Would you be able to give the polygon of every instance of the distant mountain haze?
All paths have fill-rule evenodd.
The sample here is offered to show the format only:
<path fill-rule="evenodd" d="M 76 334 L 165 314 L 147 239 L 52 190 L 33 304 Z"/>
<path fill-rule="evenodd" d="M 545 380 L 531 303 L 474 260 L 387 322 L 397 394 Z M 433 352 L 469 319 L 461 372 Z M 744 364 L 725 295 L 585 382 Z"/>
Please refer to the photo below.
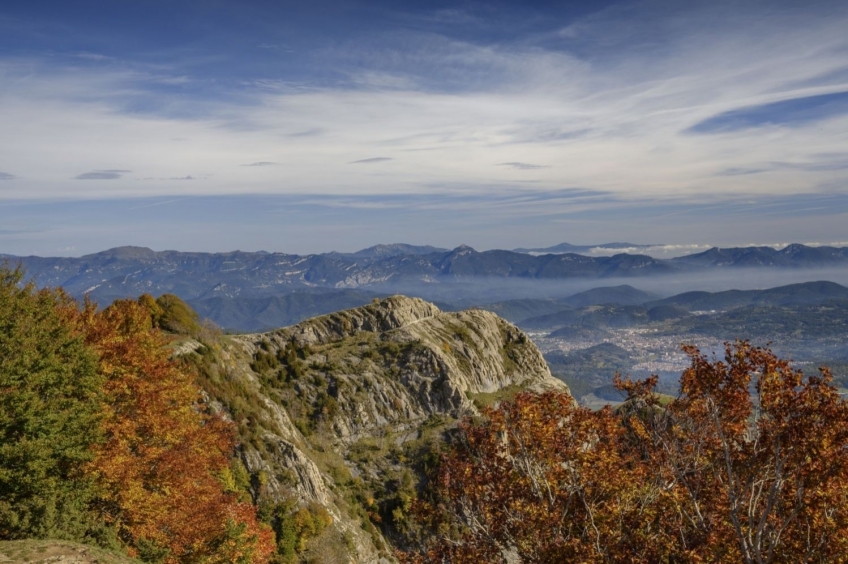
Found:
<path fill-rule="evenodd" d="M 624 327 L 646 323 L 650 321 L 666 321 L 689 316 L 693 312 L 726 311 L 755 306 L 801 306 L 848 302 L 848 288 L 832 282 L 817 281 L 784 286 L 763 290 L 732 290 L 720 292 L 688 292 L 663 299 L 635 301 L 638 295 L 650 295 L 627 286 L 612 288 L 599 288 L 577 294 L 564 300 L 551 302 L 551 306 L 560 308 L 552 313 L 516 320 L 522 327 L 537 329 L 575 326 L 594 329 L 608 327 Z M 621 291 L 616 301 L 616 291 L 628 288 L 633 291 Z M 512 302 L 511 307 L 518 310 L 518 303 Z M 590 296 L 596 297 L 593 304 Z"/>
<path fill-rule="evenodd" d="M 514 249 L 514 252 L 529 253 L 589 253 L 598 249 L 611 250 L 644 249 L 660 246 L 659 244 L 638 244 L 622 242 L 606 243 L 594 245 L 575 245 L 565 242 L 553 246 L 542 248 L 520 248 Z"/>
<path fill-rule="evenodd" d="M 575 253 L 535 255 L 503 250 L 478 252 L 465 244 L 452 250 L 402 244 L 379 245 L 350 254 L 334 253 L 307 255 L 261 252 L 207 253 L 151 250 L 143 247 L 120 247 L 76 258 L 7 257 L 11 264 L 20 263 L 37 286 L 63 286 L 72 296 L 88 295 L 103 305 L 119 298 L 172 293 L 189 302 L 204 316 L 227 328 L 253 331 L 297 322 L 307 317 L 366 303 L 375 296 L 402 293 L 437 301 L 447 310 L 473 306 L 486 307 L 514 321 L 554 314 L 562 310 L 595 305 L 644 306 L 673 305 L 688 311 L 720 309 L 748 304 L 819 303 L 823 299 L 841 299 L 844 288 L 832 282 L 807 283 L 768 295 L 747 289 L 713 296 L 703 292 L 661 299 L 675 292 L 659 291 L 659 282 L 675 282 L 682 290 L 694 288 L 685 280 L 701 280 L 724 271 L 732 284 L 736 271 L 771 273 L 763 278 L 778 282 L 792 271 L 808 278 L 818 273 L 813 269 L 840 269 L 848 273 L 848 248 L 790 245 L 780 250 L 764 247 L 717 249 L 673 259 L 659 259 L 637 254 L 620 253 L 612 256 L 587 256 Z M 642 289 L 626 284 L 591 286 L 594 281 L 631 281 Z"/>

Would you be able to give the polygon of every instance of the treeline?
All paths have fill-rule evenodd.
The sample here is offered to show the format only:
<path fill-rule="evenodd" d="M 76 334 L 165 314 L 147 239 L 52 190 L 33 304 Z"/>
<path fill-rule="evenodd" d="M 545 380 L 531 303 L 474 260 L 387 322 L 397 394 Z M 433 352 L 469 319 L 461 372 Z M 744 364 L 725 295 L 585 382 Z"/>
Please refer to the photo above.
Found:
<path fill-rule="evenodd" d="M 525 394 L 462 424 L 423 497 L 415 503 L 420 548 L 398 555 L 403 563 L 559 562 L 676 563 L 713 562 L 845 562 L 848 558 L 848 406 L 833 386 L 828 370 L 808 378 L 769 351 L 741 342 L 727 346 L 724 360 L 710 359 L 692 347 L 685 348 L 692 365 L 683 373 L 677 400 L 655 394 L 656 377 L 642 381 L 616 380 L 629 397 L 619 408 L 594 411 L 579 407 L 567 393 Z"/>
<path fill-rule="evenodd" d="M 231 463 L 235 440 L 234 426 L 207 410 L 192 374 L 168 358 L 167 339 L 157 327 L 196 329 L 196 317 L 178 304 L 143 296 L 140 300 L 120 300 L 100 311 L 91 303 L 79 304 L 61 290 L 35 289 L 32 284 L 22 284 L 22 272 L 0 267 L 0 539 L 47 538 L 74 540 L 121 550 L 150 562 L 267 563 L 274 550 L 274 533 L 257 519 L 255 508 L 235 477 L 246 472 Z"/>

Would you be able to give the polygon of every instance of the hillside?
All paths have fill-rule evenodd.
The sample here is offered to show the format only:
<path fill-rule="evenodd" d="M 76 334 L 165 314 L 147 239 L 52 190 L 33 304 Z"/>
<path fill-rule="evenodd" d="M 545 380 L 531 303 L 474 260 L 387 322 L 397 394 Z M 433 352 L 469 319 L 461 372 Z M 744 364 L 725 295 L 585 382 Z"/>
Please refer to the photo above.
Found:
<path fill-rule="evenodd" d="M 519 323 L 523 320 L 560 311 L 568 307 L 562 300 L 546 299 L 516 299 L 484 304 L 480 304 L 478 307 L 494 313 L 513 323 Z"/>
<path fill-rule="evenodd" d="M 593 305 L 611 304 L 622 305 L 640 305 L 651 300 L 656 299 L 656 295 L 639 290 L 629 285 L 620 285 L 611 287 L 599 287 L 575 294 L 562 301 L 568 305 L 575 308 Z"/>
<path fill-rule="evenodd" d="M 720 292 L 687 292 L 664 299 L 650 302 L 646 306 L 671 305 L 680 307 L 691 311 L 728 310 L 748 306 L 814 305 L 833 300 L 843 300 L 848 299 L 848 288 L 832 282 L 824 281 L 816 281 L 782 286 L 761 290 L 731 290 Z"/>
<path fill-rule="evenodd" d="M 0 563 L 7 564 L 131 564 L 140 564 L 140 561 L 115 552 L 111 552 L 95 547 L 67 541 L 55 540 L 29 540 L 0 541 Z"/>
<path fill-rule="evenodd" d="M 835 341 L 843 347 L 848 330 L 848 301 L 844 300 L 811 305 L 763 306 L 750 306 L 739 308 L 716 315 L 692 316 L 673 323 L 668 331 L 678 333 L 687 333 L 707 335 L 726 340 L 740 339 L 781 340 L 789 339 L 807 341 L 811 346 L 817 341 Z"/>
<path fill-rule="evenodd" d="M 616 390 L 611 395 L 605 394 L 612 387 L 610 383 L 616 373 L 627 374 L 631 371 L 634 361 L 632 357 L 627 351 L 612 343 L 602 343 L 585 349 L 575 350 L 568 353 L 554 352 L 546 354 L 545 358 L 549 365 L 553 374 L 567 383 L 576 397 L 593 394 L 610 401 L 621 401 L 621 393 Z"/>
<path fill-rule="evenodd" d="M 649 321 L 648 312 L 645 307 L 632 305 L 593 305 L 575 309 L 565 310 L 552 314 L 526 319 L 520 323 L 522 327 L 534 329 L 547 329 L 561 327 L 578 327 L 586 329 L 623 328 L 644 324 Z M 554 332 L 551 336 L 557 336 Z"/>
<path fill-rule="evenodd" d="M 844 264 L 848 259 L 848 248 L 840 247 L 814 247 L 798 244 L 791 244 L 780 250 L 769 247 L 712 248 L 704 252 L 670 259 L 672 264 L 706 267 L 719 267 L 723 266 L 738 267 L 772 267 L 799 268 L 829 264 Z"/>
<path fill-rule="evenodd" d="M 282 507 L 300 506 L 317 518 L 325 511 L 328 525 L 306 541 L 297 556 L 322 562 L 370 562 L 392 558 L 390 546 L 403 546 L 410 533 L 405 513 L 427 460 L 439 449 L 441 435 L 459 418 L 522 389 L 568 389 L 563 383 L 552 377 L 540 352 L 518 328 L 484 310 L 445 313 L 423 300 L 397 296 L 351 310 L 326 315 L 268 333 L 220 337 L 213 342 L 186 341 L 180 349 L 184 360 L 200 368 L 203 384 L 213 402 L 231 416 L 238 425 L 243 448 L 240 457 L 251 477 L 254 498 L 261 504 Z"/>

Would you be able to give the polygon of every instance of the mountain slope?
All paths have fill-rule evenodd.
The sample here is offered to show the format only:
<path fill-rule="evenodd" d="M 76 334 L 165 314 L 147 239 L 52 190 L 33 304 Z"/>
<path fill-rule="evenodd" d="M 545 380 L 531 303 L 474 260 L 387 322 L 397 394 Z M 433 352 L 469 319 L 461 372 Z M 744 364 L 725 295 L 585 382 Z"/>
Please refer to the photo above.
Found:
<path fill-rule="evenodd" d="M 780 250 L 768 247 L 719 248 L 715 247 L 704 252 L 670 259 L 673 264 L 681 265 L 707 267 L 727 266 L 734 267 L 772 267 L 799 268 L 815 266 L 844 264 L 848 263 L 848 248 L 822 247 L 812 247 L 799 244 L 792 244 Z"/>
<path fill-rule="evenodd" d="M 639 306 L 606 304 L 561 311 L 553 314 L 526 319 L 521 322 L 521 327 L 535 329 L 547 329 L 561 327 L 579 327 L 585 329 L 625 328 L 644 324 L 649 321 L 647 308 Z M 550 335 L 567 337 L 571 334 L 569 330 L 561 333 L 554 332 Z"/>
<path fill-rule="evenodd" d="M 405 505 L 420 479 L 423 461 L 437 452 L 441 434 L 459 418 L 477 412 L 477 407 L 522 389 L 567 391 L 566 385 L 552 377 L 540 352 L 518 328 L 484 310 L 445 313 L 423 300 L 396 296 L 358 308 L 307 320 L 297 325 L 266 333 L 220 337 L 217 342 L 182 347 L 184 360 L 198 366 L 209 397 L 237 422 L 243 447 L 241 458 L 254 483 L 254 498 L 267 505 L 294 503 L 313 512 L 321 508 L 331 516 L 332 524 L 307 544 L 302 557 L 324 562 L 375 562 L 382 558 L 391 560 L 390 544 L 403 547 L 406 537 Z"/>
<path fill-rule="evenodd" d="M 832 282 L 823 281 L 794 284 L 761 290 L 732 290 L 720 292 L 688 292 L 648 303 L 647 306 L 671 305 L 681 307 L 691 311 L 727 310 L 741 307 L 757 305 L 761 306 L 808 305 L 819 304 L 834 300 L 843 300 L 848 299 L 848 288 Z"/>
<path fill-rule="evenodd" d="M 581 307 L 593 305 L 609 304 L 626 305 L 640 305 L 654 299 L 658 296 L 637 289 L 629 285 L 618 285 L 620 286 L 594 288 L 571 296 L 562 301 L 572 307 Z"/>

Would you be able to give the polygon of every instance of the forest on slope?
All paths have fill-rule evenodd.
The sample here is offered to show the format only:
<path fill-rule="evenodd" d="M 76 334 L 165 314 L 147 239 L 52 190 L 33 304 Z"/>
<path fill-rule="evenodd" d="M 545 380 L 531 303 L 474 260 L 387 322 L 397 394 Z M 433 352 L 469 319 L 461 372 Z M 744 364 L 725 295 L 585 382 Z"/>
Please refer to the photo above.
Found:
<path fill-rule="evenodd" d="M 232 425 L 206 408 L 193 377 L 169 359 L 166 339 L 153 323 L 178 326 L 191 319 L 167 300 L 118 301 L 100 311 L 91 303 L 78 304 L 61 290 L 38 289 L 21 284 L 21 271 L 0 270 L 0 455 L 0 539 L 48 538 L 77 540 L 119 550 L 151 562 L 265 562 L 273 547 L 272 531 L 258 521 L 253 505 L 240 493 L 230 460 L 235 438 Z"/>

